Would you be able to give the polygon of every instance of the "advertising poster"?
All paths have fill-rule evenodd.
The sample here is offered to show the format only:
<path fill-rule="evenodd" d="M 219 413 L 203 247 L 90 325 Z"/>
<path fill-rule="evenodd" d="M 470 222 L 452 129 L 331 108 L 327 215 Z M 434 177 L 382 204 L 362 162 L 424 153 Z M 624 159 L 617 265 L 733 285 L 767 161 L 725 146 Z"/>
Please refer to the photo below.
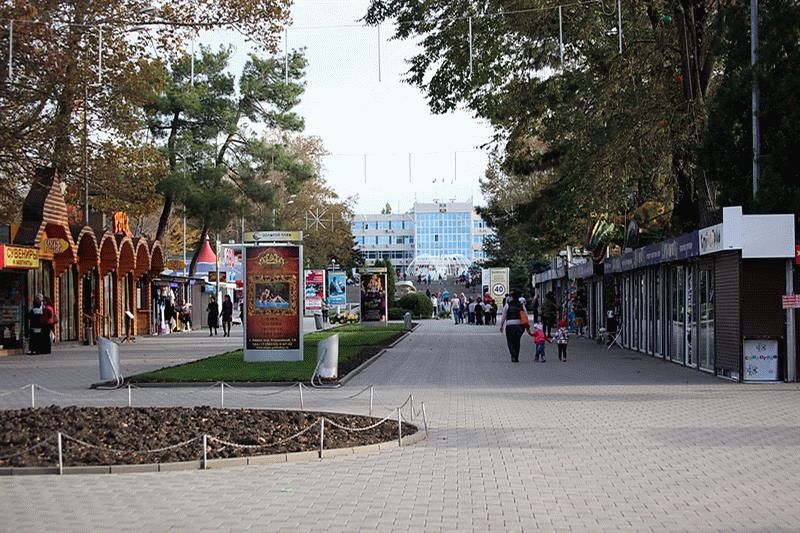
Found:
<path fill-rule="evenodd" d="M 303 359 L 301 294 L 302 286 L 302 247 L 295 245 L 272 245 L 245 248 L 245 280 L 244 284 L 245 318 L 244 361 L 294 361 Z"/>
<path fill-rule="evenodd" d="M 489 268 L 489 291 L 492 297 L 499 308 L 502 308 L 503 300 L 509 291 L 509 268 Z"/>
<path fill-rule="evenodd" d="M 744 358 L 744 381 L 778 381 L 778 363 L 779 359 L 778 348 L 778 341 L 765 339 L 752 339 L 750 340 L 744 340 L 743 346 Z"/>
<path fill-rule="evenodd" d="M 330 307 L 338 306 L 342 306 L 346 305 L 346 284 L 347 278 L 345 272 L 340 270 L 330 270 L 328 273 L 328 303 Z"/>
<path fill-rule="evenodd" d="M 387 278 L 386 269 L 369 269 L 361 273 L 361 322 L 382 322 L 386 321 L 387 312 L 386 283 Z"/>
<path fill-rule="evenodd" d="M 322 304 L 325 299 L 325 270 L 319 269 L 305 270 L 305 314 L 309 316 L 322 309 Z"/>

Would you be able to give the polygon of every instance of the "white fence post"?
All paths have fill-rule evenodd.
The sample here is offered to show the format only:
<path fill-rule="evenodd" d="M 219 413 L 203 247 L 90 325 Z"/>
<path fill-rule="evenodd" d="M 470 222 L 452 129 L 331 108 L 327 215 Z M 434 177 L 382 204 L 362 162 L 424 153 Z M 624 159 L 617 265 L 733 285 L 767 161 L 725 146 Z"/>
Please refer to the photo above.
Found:
<path fill-rule="evenodd" d="M 325 423 L 324 425 L 325 420 L 323 416 L 320 420 L 320 445 L 319 456 L 321 460 L 323 456 L 324 446 L 324 439 Z"/>
<path fill-rule="evenodd" d="M 207 437 L 208 437 L 205 433 L 203 436 L 203 470 L 207 470 Z"/>
<path fill-rule="evenodd" d="M 300 407 L 301 411 L 304 410 L 304 405 L 303 390 L 303 386 L 302 382 L 297 383 L 299 384 Z"/>
<path fill-rule="evenodd" d="M 63 461 L 62 438 L 62 433 L 58 431 L 57 436 L 58 458 L 58 463 L 59 475 L 63 475 Z"/>
<path fill-rule="evenodd" d="M 34 408 L 35 406 L 35 384 L 32 384 L 30 385 L 31 389 L 31 408 Z"/>
<path fill-rule="evenodd" d="M 409 399 L 410 401 L 410 418 L 413 422 L 415 414 L 414 413 L 414 399 L 413 394 L 411 394 Z"/>
<path fill-rule="evenodd" d="M 397 409 L 398 431 L 398 445 L 402 447 L 402 424 L 401 411 L 399 406 Z"/>
<path fill-rule="evenodd" d="M 369 411 L 369 415 L 372 416 L 373 412 L 374 389 L 375 388 L 371 384 L 370 389 L 370 396 Z"/>
<path fill-rule="evenodd" d="M 424 426 L 425 432 L 426 432 L 426 436 L 428 436 L 428 426 L 426 413 L 425 406 L 424 402 L 421 403 L 421 408 Z"/>
<path fill-rule="evenodd" d="M 224 382 L 220 382 L 220 388 L 221 408 L 224 408 L 224 387 L 225 383 Z"/>
<path fill-rule="evenodd" d="M 129 383 L 127 389 L 128 387 L 128 407 L 132 407 L 132 395 L 131 384 Z"/>

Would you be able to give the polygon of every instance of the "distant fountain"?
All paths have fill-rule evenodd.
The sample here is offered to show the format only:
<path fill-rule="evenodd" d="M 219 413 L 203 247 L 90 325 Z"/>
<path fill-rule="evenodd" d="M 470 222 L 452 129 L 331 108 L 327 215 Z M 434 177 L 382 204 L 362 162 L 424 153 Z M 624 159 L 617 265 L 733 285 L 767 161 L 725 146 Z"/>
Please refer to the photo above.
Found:
<path fill-rule="evenodd" d="M 437 255 L 423 254 L 415 257 L 406 269 L 406 274 L 411 277 L 421 276 L 426 279 L 430 273 L 430 280 L 438 280 L 440 276 L 444 279 L 456 277 L 467 273 L 472 261 L 463 255 L 459 254 Z"/>

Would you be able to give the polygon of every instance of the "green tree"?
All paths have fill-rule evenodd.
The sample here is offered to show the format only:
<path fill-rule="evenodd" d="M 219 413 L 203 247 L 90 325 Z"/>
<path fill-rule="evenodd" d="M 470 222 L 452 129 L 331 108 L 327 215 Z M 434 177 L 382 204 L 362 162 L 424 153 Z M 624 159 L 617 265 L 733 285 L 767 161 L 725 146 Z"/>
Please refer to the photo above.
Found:
<path fill-rule="evenodd" d="M 484 213 L 490 223 L 507 218 L 497 226 L 501 248 L 524 236 L 506 239 L 502 232 L 515 227 L 530 228 L 547 249 L 582 237 L 589 221 L 604 217 L 625 219 L 635 208 L 648 203 L 660 205 L 672 216 L 673 227 L 709 222 L 716 205 L 705 171 L 697 166 L 697 151 L 707 116 L 707 97 L 716 64 L 717 19 L 721 3 L 701 0 L 639 0 L 623 4 L 624 54 L 618 52 L 615 14 L 599 3 L 564 6 L 562 10 L 565 33 L 564 64 L 559 55 L 559 13 L 552 3 L 541 0 L 517 1 L 372 0 L 366 19 L 371 24 L 394 18 L 397 38 L 421 38 L 421 51 L 411 59 L 407 80 L 425 91 L 433 112 L 446 112 L 464 105 L 495 127 L 496 163 L 487 177 L 487 186 L 495 190 Z M 517 186 L 517 198 L 498 185 L 504 182 Z M 467 39 L 471 17 L 472 48 Z"/>
<path fill-rule="evenodd" d="M 757 74 L 761 91 L 760 119 L 762 152 L 760 189 L 757 198 L 752 197 L 752 157 L 751 84 L 749 14 L 742 6 L 730 7 L 724 11 L 722 23 L 725 33 L 718 47 L 722 59 L 722 71 L 714 97 L 702 152 L 702 162 L 719 191 L 723 205 L 743 205 L 749 212 L 800 212 L 800 171 L 796 159 L 800 149 L 800 107 L 796 93 L 800 82 L 800 5 L 791 0 L 776 0 L 759 5 L 761 36 Z"/>
<path fill-rule="evenodd" d="M 202 47 L 199 60 L 195 60 L 195 77 L 192 81 L 190 66 L 191 58 L 186 55 L 172 65 L 168 74 L 169 84 L 157 97 L 147 110 L 150 130 L 161 143 L 171 172 L 159 183 L 164 199 L 156 237 L 160 238 L 166 229 L 175 200 L 184 205 L 188 215 L 200 225 L 200 237 L 189 270 L 193 272 L 197 254 L 210 229 L 220 234 L 233 220 L 245 216 L 251 203 L 271 203 L 274 189 L 265 177 L 274 168 L 276 152 L 279 164 L 288 162 L 282 147 L 273 146 L 251 132 L 256 127 L 265 127 L 271 130 L 296 131 L 303 128 L 303 119 L 293 111 L 303 91 L 302 79 L 306 62 L 300 52 L 291 54 L 289 60 L 289 83 L 285 83 L 283 62 L 275 58 L 263 59 L 251 54 L 237 82 L 227 71 L 231 49 L 222 49 L 216 52 Z M 309 171 L 291 174 L 292 179 L 306 180 L 313 176 Z M 300 185 L 288 178 L 289 189 L 297 189 Z"/>
<path fill-rule="evenodd" d="M 289 0 L 234 0 L 223 2 L 198 2 L 194 0 L 175 0 L 153 4 L 150 0 L 41 0 L 36 2 L 13 1 L 0 4 L 0 15 L 5 30 L 0 33 L 0 49 L 13 49 L 10 73 L 5 56 L 0 65 L 0 170 L 0 187 L 9 193 L 0 202 L 0 218 L 12 221 L 36 167 L 43 166 L 54 167 L 68 187 L 68 199 L 73 204 L 80 204 L 84 171 L 90 176 L 91 193 L 99 198 L 98 207 L 103 208 L 114 203 L 115 189 L 119 185 L 122 196 L 127 196 L 126 186 L 118 184 L 136 175 L 144 205 L 151 201 L 155 172 L 161 172 L 156 158 L 145 158 L 146 169 L 142 171 L 141 151 L 144 107 L 162 82 L 159 59 L 176 53 L 198 29 L 233 25 L 254 39 L 263 49 L 273 49 L 288 15 Z M 85 160 L 83 156 L 83 123 L 88 131 Z M 9 41 L 8 20 L 13 20 L 13 47 Z M 102 60 L 99 52 L 102 35 Z"/>

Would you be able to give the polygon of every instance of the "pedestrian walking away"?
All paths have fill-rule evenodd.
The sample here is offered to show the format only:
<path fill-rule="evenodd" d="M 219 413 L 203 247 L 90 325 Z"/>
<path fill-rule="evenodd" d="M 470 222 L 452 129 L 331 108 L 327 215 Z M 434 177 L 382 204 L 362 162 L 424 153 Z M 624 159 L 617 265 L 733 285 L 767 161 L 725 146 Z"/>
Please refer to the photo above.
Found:
<path fill-rule="evenodd" d="M 219 307 L 214 296 L 211 296 L 207 308 L 207 315 L 209 331 L 209 336 L 217 335 L 218 324 L 219 316 Z"/>
<path fill-rule="evenodd" d="M 223 336 L 230 337 L 230 333 L 233 316 L 233 305 L 230 296 L 226 294 L 223 299 L 222 308 L 220 315 L 222 319 Z"/>
<path fill-rule="evenodd" d="M 505 330 L 506 339 L 512 362 L 519 363 L 520 343 L 521 337 L 525 331 L 525 328 L 522 317 L 523 313 L 527 314 L 527 311 L 519 300 L 520 293 L 516 290 L 512 290 L 511 296 L 503 307 L 501 320 L 499 329 L 501 333 Z"/>
<path fill-rule="evenodd" d="M 552 333 L 552 329 L 555 325 L 558 311 L 555 299 L 553 292 L 548 292 L 545 297 L 542 307 L 542 317 L 545 334 L 550 337 Z"/>
<path fill-rule="evenodd" d="M 561 320 L 555 336 L 555 340 L 557 345 L 559 360 L 566 363 L 567 357 L 567 348 L 569 340 L 569 331 L 567 321 Z"/>
<path fill-rule="evenodd" d="M 547 342 L 553 342 L 547 338 L 547 337 L 543 331 L 543 327 L 541 323 L 535 322 L 533 326 L 533 331 L 528 331 L 529 335 L 533 337 L 533 341 L 536 349 L 534 361 L 546 362 L 546 355 L 545 348 Z"/>
<path fill-rule="evenodd" d="M 50 328 L 49 323 L 51 319 L 48 314 L 48 310 L 44 303 L 44 299 L 41 293 L 34 296 L 32 308 L 28 312 L 29 355 L 42 354 L 47 354 L 51 353 L 51 349 Z"/>

